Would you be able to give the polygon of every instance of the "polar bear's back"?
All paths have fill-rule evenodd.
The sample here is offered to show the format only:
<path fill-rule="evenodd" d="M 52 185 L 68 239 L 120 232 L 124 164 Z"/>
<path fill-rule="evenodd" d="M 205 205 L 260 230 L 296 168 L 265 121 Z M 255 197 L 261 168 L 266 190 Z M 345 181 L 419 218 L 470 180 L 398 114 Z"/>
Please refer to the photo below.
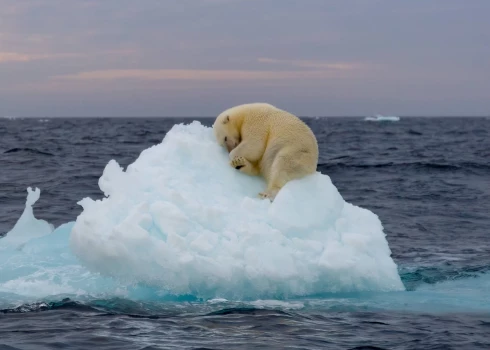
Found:
<path fill-rule="evenodd" d="M 268 146 L 272 146 L 276 144 L 283 144 L 291 147 L 306 148 L 310 150 L 314 153 L 318 153 L 318 147 L 315 135 L 309 127 L 298 117 L 286 111 L 266 103 L 254 103 L 248 105 L 250 122 L 255 125 L 261 124 L 267 128 L 268 134 Z"/>
<path fill-rule="evenodd" d="M 266 103 L 251 103 L 233 107 L 221 113 L 215 122 L 216 130 L 223 129 L 223 133 L 216 138 L 227 140 L 227 134 L 235 133 L 239 136 L 229 136 L 240 141 L 237 146 L 231 150 L 230 155 L 232 162 L 240 162 L 240 171 L 253 175 L 261 174 L 268 184 L 265 192 L 260 193 L 261 198 L 269 198 L 273 200 L 280 189 L 287 183 L 292 180 L 301 178 L 315 172 L 317 167 L 319 153 L 316 138 L 311 129 L 298 117 L 288 112 Z"/>
<path fill-rule="evenodd" d="M 319 153 L 317 141 L 315 136 L 311 129 L 298 117 L 288 112 L 266 103 L 255 103 L 239 106 L 238 107 L 243 114 L 242 135 L 249 140 L 254 139 L 254 143 L 258 145 L 263 145 L 263 156 L 260 162 L 260 167 L 266 179 L 272 170 L 273 163 L 278 155 L 287 159 L 290 164 L 295 164 L 304 173 L 311 173 L 315 171 L 317 165 Z"/>

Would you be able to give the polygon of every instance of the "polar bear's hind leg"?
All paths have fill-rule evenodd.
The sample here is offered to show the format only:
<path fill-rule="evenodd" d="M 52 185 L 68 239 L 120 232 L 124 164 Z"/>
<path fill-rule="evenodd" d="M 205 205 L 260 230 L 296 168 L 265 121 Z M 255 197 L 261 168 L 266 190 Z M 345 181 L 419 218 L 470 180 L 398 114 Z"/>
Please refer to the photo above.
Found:
<path fill-rule="evenodd" d="M 312 157 L 312 161 L 306 163 L 299 157 L 311 157 L 311 154 L 300 150 L 299 152 L 292 152 L 287 149 L 285 149 L 277 154 L 272 164 L 269 177 L 267 183 L 268 183 L 266 191 L 259 193 L 259 196 L 264 199 L 269 198 L 272 202 L 277 194 L 289 181 L 302 178 L 314 172 L 316 168 L 316 163 Z M 308 167 L 308 163 L 312 163 L 312 165 Z"/>

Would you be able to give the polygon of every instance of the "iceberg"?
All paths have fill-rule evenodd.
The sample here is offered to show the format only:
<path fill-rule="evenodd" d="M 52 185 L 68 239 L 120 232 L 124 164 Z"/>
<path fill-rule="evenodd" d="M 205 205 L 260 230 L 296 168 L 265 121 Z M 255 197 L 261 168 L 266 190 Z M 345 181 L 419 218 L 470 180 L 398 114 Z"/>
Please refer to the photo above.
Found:
<path fill-rule="evenodd" d="M 289 182 L 279 193 L 273 202 L 259 199 L 258 194 L 265 185 L 263 178 L 244 175 L 229 166 L 228 153 L 216 143 L 212 129 L 195 121 L 187 125 L 175 125 L 165 136 L 161 143 L 147 149 L 125 170 L 114 160 L 109 161 L 99 180 L 99 186 L 104 195 L 102 199 L 85 198 L 78 202 L 84 209 L 76 219 L 55 229 L 48 223 L 33 216 L 32 207 L 40 195 L 39 189 L 29 190 L 25 210 L 15 226 L 0 242 L 0 296 L 13 295 L 29 298 L 56 295 L 121 295 L 139 298 L 164 298 L 174 296 L 221 300 L 283 299 L 317 295 L 325 293 L 405 291 L 379 219 L 372 211 L 346 203 L 328 176 L 319 172 L 302 179 Z"/>
<path fill-rule="evenodd" d="M 27 190 L 28 193 L 24 210 L 20 217 L 12 229 L 0 242 L 0 251 L 9 248 L 17 250 L 32 239 L 48 235 L 53 232 L 55 226 L 43 220 L 37 220 L 34 216 L 32 207 L 40 197 L 40 189 L 36 188 L 34 191 L 30 186 Z"/>
<path fill-rule="evenodd" d="M 400 117 L 396 116 L 385 116 L 377 114 L 378 115 L 372 116 L 367 117 L 363 120 L 368 121 L 375 121 L 379 122 L 386 121 L 393 121 L 391 122 L 399 121 L 400 119 Z"/>
<path fill-rule="evenodd" d="M 161 143 L 143 151 L 135 162 L 129 165 L 125 172 L 114 159 L 108 163 L 99 181 L 99 186 L 106 196 L 102 200 L 83 199 L 79 203 L 83 208 L 72 229 L 70 245 L 73 252 L 90 270 L 131 283 L 140 283 L 155 286 L 175 295 L 188 294 L 206 298 L 219 297 L 230 299 L 268 297 L 282 298 L 328 292 L 404 290 L 378 217 L 370 211 L 345 202 L 327 175 L 317 173 L 302 179 L 289 182 L 279 193 L 273 203 L 259 199 L 257 195 L 265 185 L 263 179 L 245 175 L 229 166 L 228 154 L 215 141 L 212 129 L 195 121 L 188 125 L 175 125 L 167 134 Z"/>

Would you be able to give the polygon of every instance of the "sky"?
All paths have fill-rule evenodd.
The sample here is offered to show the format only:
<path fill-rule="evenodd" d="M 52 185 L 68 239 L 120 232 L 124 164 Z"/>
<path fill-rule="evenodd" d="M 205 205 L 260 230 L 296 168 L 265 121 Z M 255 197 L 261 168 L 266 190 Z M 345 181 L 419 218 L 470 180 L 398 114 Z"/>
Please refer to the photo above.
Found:
<path fill-rule="evenodd" d="M 374 114 L 432 116 L 448 115 L 459 116 L 490 115 L 490 0 L 385 0 L 137 0 L 0 0 L 0 116 L 214 116 L 234 105 L 253 102 L 267 102 L 300 116 L 365 116 Z"/>

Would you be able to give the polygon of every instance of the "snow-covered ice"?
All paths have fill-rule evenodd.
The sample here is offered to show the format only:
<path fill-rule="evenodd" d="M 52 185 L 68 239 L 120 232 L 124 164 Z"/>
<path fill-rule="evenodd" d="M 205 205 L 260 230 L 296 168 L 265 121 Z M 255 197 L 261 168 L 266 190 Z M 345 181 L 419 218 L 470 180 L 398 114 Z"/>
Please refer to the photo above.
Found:
<path fill-rule="evenodd" d="M 127 286 L 138 286 L 158 291 L 159 295 L 188 295 L 209 299 L 225 298 L 229 300 L 285 298 L 323 293 L 404 290 L 379 218 L 371 211 L 346 203 L 328 176 L 320 173 L 288 183 L 279 193 L 273 203 L 259 199 L 257 195 L 265 185 L 261 178 L 244 175 L 229 166 L 228 154 L 216 142 L 211 129 L 193 121 L 190 125 L 175 125 L 167 134 L 161 143 L 147 149 L 124 171 L 114 159 L 109 162 L 99 180 L 99 187 L 106 197 L 101 200 L 83 199 L 78 203 L 84 208 L 76 220 L 55 230 L 48 224 L 33 217 L 31 206 L 40 195 L 30 191 L 25 212 L 14 229 L 0 240 L 0 261 L 10 262 L 0 279 L 0 293 L 13 292 L 7 286 L 13 280 L 59 283 L 61 293 L 78 293 L 85 288 L 86 293 L 114 290 Z M 29 261 L 30 269 L 12 270 L 15 263 Z M 15 242 L 15 253 L 8 246 L 7 242 Z"/>
<path fill-rule="evenodd" d="M 107 198 L 96 201 L 86 198 L 79 202 L 84 210 L 77 219 L 71 234 L 71 249 L 89 269 L 130 282 L 141 282 L 158 286 L 172 293 L 233 298 L 261 296 L 288 296 L 337 291 L 398 290 L 403 288 L 379 219 L 371 212 L 345 202 L 328 176 L 319 173 L 287 184 L 272 203 L 259 199 L 257 195 L 265 185 L 262 179 L 245 175 L 230 167 L 227 153 L 216 143 L 211 129 L 195 122 L 189 125 L 176 125 L 166 136 L 162 143 L 143 151 L 137 160 L 124 171 L 114 160 L 110 161 L 98 183 Z"/>

